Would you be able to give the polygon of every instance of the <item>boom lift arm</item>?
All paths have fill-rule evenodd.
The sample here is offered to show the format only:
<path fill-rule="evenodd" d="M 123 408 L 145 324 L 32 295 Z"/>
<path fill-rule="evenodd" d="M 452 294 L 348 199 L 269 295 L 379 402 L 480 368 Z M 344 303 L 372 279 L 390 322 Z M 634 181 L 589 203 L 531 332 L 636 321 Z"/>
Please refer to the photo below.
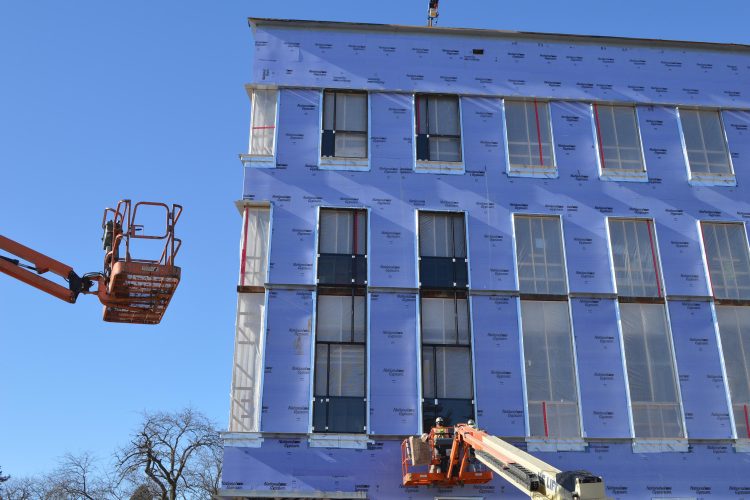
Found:
<path fill-rule="evenodd" d="M 452 429 L 439 426 L 432 429 L 425 439 L 413 437 L 406 439 L 402 444 L 403 486 L 437 485 L 446 486 L 469 484 L 483 484 L 490 481 L 494 472 L 508 481 L 531 498 L 557 500 L 577 499 L 582 500 L 608 500 L 602 478 L 586 471 L 562 471 L 501 439 L 467 424 L 458 424 Z M 411 467 L 424 463 L 429 455 L 429 472 L 412 472 Z M 424 445 L 424 450 L 417 449 Z"/>
<path fill-rule="evenodd" d="M 103 271 L 84 274 L 80 276 L 69 266 L 10 239 L 0 234 L 0 250 L 8 252 L 17 258 L 0 255 L 0 271 L 66 302 L 75 303 L 80 294 L 95 294 L 104 306 L 103 320 L 113 322 L 152 324 L 159 323 L 175 291 L 180 279 L 180 268 L 173 265 L 182 241 L 174 237 L 174 227 L 182 212 L 180 204 L 169 207 L 164 203 L 140 202 L 131 205 L 131 200 L 121 200 L 115 209 L 105 208 L 102 224 L 104 232 L 102 239 L 105 254 Z M 163 234 L 142 234 L 143 226 L 135 223 L 139 206 L 163 208 L 165 212 L 165 229 Z M 160 258 L 151 260 L 133 258 L 130 253 L 131 239 L 164 240 L 164 247 Z M 67 282 L 67 287 L 43 276 L 47 272 L 60 276 Z"/>

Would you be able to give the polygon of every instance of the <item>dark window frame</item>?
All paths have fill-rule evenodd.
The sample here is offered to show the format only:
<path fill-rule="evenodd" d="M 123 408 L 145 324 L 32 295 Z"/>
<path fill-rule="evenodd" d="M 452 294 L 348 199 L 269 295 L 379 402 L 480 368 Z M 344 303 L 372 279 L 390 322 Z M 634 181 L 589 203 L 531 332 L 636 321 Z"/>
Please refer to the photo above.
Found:
<path fill-rule="evenodd" d="M 351 336 L 349 341 L 318 340 L 318 322 L 316 322 L 314 367 L 313 388 L 313 433 L 352 433 L 363 434 L 367 432 L 367 395 L 368 373 L 367 344 L 367 295 L 365 287 L 320 287 L 317 295 L 344 296 L 351 296 L 352 300 L 351 315 Z M 330 385 L 331 377 L 331 351 L 330 346 L 361 346 L 363 361 L 363 376 L 362 396 L 341 396 L 331 395 Z M 335 404 L 340 401 L 362 401 L 362 419 L 363 425 L 362 429 L 357 431 L 349 430 L 343 431 L 329 428 L 331 423 L 331 400 Z M 319 378 L 321 374 L 317 369 L 319 350 L 320 345 L 325 345 L 327 355 L 326 364 L 326 385 L 325 394 L 319 394 L 317 390 Z M 364 297 L 362 316 L 364 332 L 363 341 L 356 341 L 354 323 L 356 317 L 354 297 Z M 323 429 L 315 429 L 316 415 L 323 404 L 325 412 Z M 316 305 L 316 317 L 319 316 L 320 305 Z"/>
<path fill-rule="evenodd" d="M 323 90 L 321 117 L 321 158 L 328 159 L 337 159 L 366 160 L 369 156 L 369 93 L 365 91 L 330 89 Z M 365 115 L 366 131 L 353 130 L 349 130 L 337 127 L 337 113 L 336 111 L 338 94 L 350 94 L 363 95 L 365 98 Z M 364 156 L 345 156 L 336 154 L 335 141 L 335 135 L 338 131 L 347 134 L 364 136 L 365 140 L 365 147 Z M 329 93 L 333 99 L 333 116 L 331 117 L 333 125 L 332 129 L 325 129 L 326 117 L 326 100 Z"/>
<path fill-rule="evenodd" d="M 416 158 L 417 162 L 453 163 L 460 164 L 464 162 L 463 153 L 463 145 L 461 125 L 461 101 L 459 95 L 455 94 L 447 94 L 415 93 L 414 98 L 414 105 Z M 429 111 L 429 97 L 438 97 L 456 99 L 457 112 L 458 134 L 439 134 L 430 132 Z M 458 161 L 452 161 L 430 158 L 429 147 L 429 139 L 433 137 L 438 138 L 458 139 Z M 425 99 L 425 115 L 423 118 L 419 110 L 420 103 L 420 99 Z M 420 133 L 420 129 L 424 119 L 425 133 Z"/>
<path fill-rule="evenodd" d="M 467 289 L 469 285 L 468 264 L 467 225 L 466 212 L 446 212 L 427 210 L 420 210 L 417 215 L 418 237 L 422 237 L 420 218 L 422 214 L 433 216 L 447 217 L 450 221 L 450 229 L 448 233 L 450 237 L 451 256 L 442 257 L 422 255 L 421 241 L 418 241 L 419 288 L 424 289 Z M 430 271 L 434 272 L 436 268 L 442 265 L 451 267 L 451 280 L 447 282 L 430 282 L 431 277 L 426 276 Z M 463 241 L 463 257 L 457 255 L 456 246 L 456 219 L 461 219 L 463 227 L 461 234 Z"/>
<path fill-rule="evenodd" d="M 356 208 L 321 207 L 319 216 L 318 229 L 317 260 L 316 277 L 317 283 L 321 286 L 366 286 L 368 281 L 368 220 L 369 214 L 367 209 Z M 345 212 L 353 214 L 352 223 L 350 227 L 352 244 L 351 253 L 330 253 L 321 251 L 322 241 L 322 212 Z M 349 267 L 345 272 L 349 281 L 337 279 L 340 266 Z M 358 244 L 359 221 L 361 216 L 362 222 L 363 242 L 361 250 Z M 324 275 L 321 280 L 321 271 L 324 267 L 333 265 L 333 271 L 328 272 L 332 276 Z"/>

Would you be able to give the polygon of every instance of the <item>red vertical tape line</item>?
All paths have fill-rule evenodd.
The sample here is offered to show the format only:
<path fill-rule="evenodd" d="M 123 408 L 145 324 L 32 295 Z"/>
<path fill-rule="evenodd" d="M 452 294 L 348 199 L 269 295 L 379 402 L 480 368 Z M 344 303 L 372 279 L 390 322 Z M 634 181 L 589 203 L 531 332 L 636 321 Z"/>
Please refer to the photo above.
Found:
<path fill-rule="evenodd" d="M 548 422 L 547 415 L 546 402 L 542 400 L 542 407 L 543 417 L 544 427 L 545 437 L 547 438 L 549 437 Z"/>
<path fill-rule="evenodd" d="M 748 414 L 748 408 L 747 404 L 744 404 L 744 414 L 746 426 L 746 429 L 747 437 L 750 438 L 750 420 Z"/>
<path fill-rule="evenodd" d="M 602 170 L 605 168 L 605 162 L 604 158 L 603 145 L 601 135 L 600 125 L 598 113 L 598 107 L 596 103 L 593 104 L 596 128 L 597 134 L 597 140 L 599 147 L 599 153 Z"/>
<path fill-rule="evenodd" d="M 659 270 L 658 272 L 657 256 L 654 244 L 651 227 L 651 221 L 646 221 L 647 225 L 648 232 L 651 250 L 652 256 L 652 260 L 656 278 L 658 297 L 662 297 L 662 292 L 661 288 Z"/>
<path fill-rule="evenodd" d="M 539 118 L 537 101 L 538 100 L 534 99 L 534 106 L 536 122 L 537 135 L 538 141 L 539 151 L 540 165 L 544 167 L 543 153 L 540 122 Z"/>
<path fill-rule="evenodd" d="M 249 207 L 246 206 L 244 212 L 244 227 L 242 237 L 241 266 L 241 272 L 240 285 L 244 287 L 245 281 L 246 259 L 248 233 L 249 213 Z"/>

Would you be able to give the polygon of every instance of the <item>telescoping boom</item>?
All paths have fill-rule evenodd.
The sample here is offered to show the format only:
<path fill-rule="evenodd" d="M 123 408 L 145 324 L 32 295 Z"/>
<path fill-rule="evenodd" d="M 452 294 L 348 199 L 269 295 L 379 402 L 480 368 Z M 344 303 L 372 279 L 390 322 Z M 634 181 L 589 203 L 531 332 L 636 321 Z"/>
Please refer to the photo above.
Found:
<path fill-rule="evenodd" d="M 467 424 L 459 424 L 452 428 L 436 425 L 426 436 L 407 438 L 402 444 L 403 486 L 450 486 L 468 484 L 483 484 L 491 481 L 493 472 L 504 478 L 531 498 L 557 500 L 610 500 L 605 494 L 605 486 L 602 478 L 587 471 L 562 471 L 501 439 Z M 428 466 L 427 471 L 415 472 L 415 466 Z"/>

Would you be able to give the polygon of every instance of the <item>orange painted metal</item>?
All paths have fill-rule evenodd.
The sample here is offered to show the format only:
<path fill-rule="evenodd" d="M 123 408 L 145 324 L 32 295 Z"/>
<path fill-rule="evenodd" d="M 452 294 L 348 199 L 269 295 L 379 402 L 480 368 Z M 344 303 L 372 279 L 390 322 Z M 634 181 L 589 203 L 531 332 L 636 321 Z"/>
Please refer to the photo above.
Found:
<path fill-rule="evenodd" d="M 460 423 L 453 429 L 442 427 L 433 427 L 427 437 L 427 442 L 430 447 L 433 457 L 430 466 L 424 466 L 427 470 L 415 471 L 416 466 L 410 466 L 408 438 L 402 442 L 402 485 L 407 486 L 450 486 L 472 484 L 484 484 L 492 481 L 493 472 L 486 469 L 473 458 L 474 448 L 464 438 L 466 431 L 475 429 Z M 449 454 L 445 455 L 446 450 L 441 450 L 435 439 L 447 436 L 453 436 Z"/>
<path fill-rule="evenodd" d="M 67 302 L 74 303 L 79 294 L 95 294 L 104 306 L 103 319 L 110 322 L 145 324 L 159 324 L 176 290 L 181 278 L 181 269 L 173 264 L 182 241 L 174 237 L 174 228 L 182 212 L 182 206 L 174 204 L 170 207 L 163 203 L 143 202 L 132 204 L 130 200 L 121 200 L 115 209 L 105 208 L 102 224 L 104 231 L 105 256 L 103 272 L 85 274 L 80 278 L 71 267 L 10 239 L 0 235 L 0 250 L 6 251 L 20 259 L 14 259 L 0 256 L 0 271 Z M 165 210 L 164 227 L 156 233 L 144 234 L 142 225 L 138 224 L 138 210 L 141 206 Z M 131 254 L 131 242 L 138 239 L 163 241 L 161 256 L 153 259 L 134 258 Z M 68 281 L 68 288 L 40 275 L 48 272 L 55 274 Z"/>

